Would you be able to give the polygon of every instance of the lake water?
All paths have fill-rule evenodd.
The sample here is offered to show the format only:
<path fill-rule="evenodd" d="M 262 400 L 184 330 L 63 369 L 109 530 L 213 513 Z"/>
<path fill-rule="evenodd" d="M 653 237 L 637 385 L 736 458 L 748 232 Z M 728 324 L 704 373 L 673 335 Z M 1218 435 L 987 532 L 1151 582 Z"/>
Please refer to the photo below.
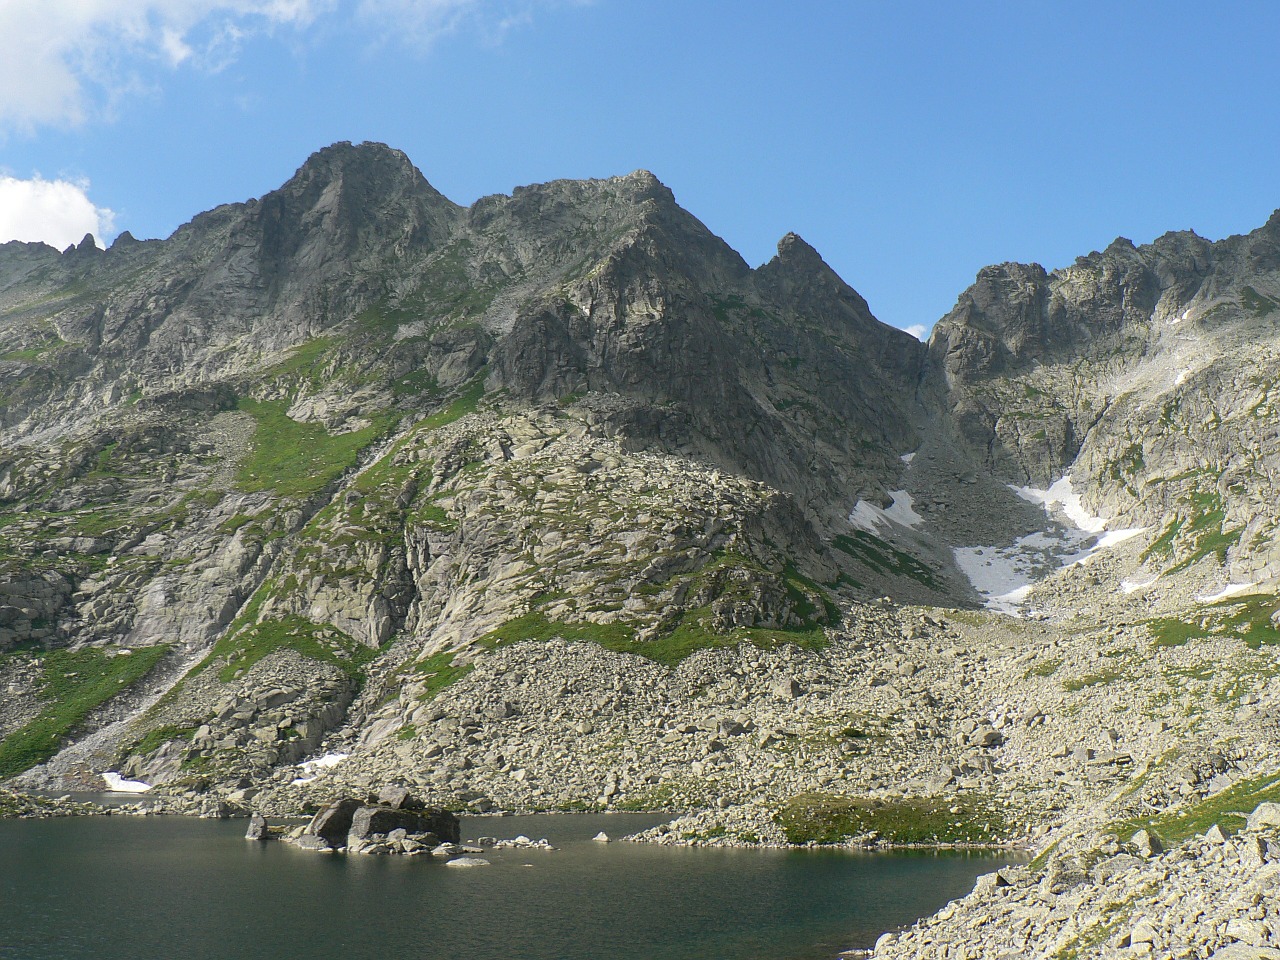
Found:
<path fill-rule="evenodd" d="M 957 853 L 856 854 L 844 852 L 691 849 L 589 840 L 600 829 L 616 837 L 662 821 L 643 815 L 574 815 L 463 819 L 463 836 L 548 837 L 558 850 L 490 850 L 490 867 L 453 869 L 429 858 L 365 857 L 307 853 L 281 843 L 256 844 L 243 840 L 245 821 L 118 817 L 0 822 L 0 957 L 4 960 L 411 960 L 830 960 L 840 949 L 870 945 L 883 930 L 913 921 L 972 889 L 973 878 L 1008 861 L 1006 856 Z"/>

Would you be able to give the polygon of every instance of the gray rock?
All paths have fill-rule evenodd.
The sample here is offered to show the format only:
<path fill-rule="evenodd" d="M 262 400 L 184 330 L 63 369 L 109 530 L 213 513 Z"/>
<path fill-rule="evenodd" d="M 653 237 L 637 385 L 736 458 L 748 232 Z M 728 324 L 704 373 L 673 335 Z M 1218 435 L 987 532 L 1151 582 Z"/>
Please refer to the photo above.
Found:
<path fill-rule="evenodd" d="M 351 829 L 354 815 L 363 805 L 357 800 L 346 798 L 331 802 L 315 814 L 307 828 L 307 833 L 323 839 L 327 845 L 335 848 L 345 845 L 347 837 Z"/>
<path fill-rule="evenodd" d="M 249 824 L 245 836 L 246 839 L 256 841 L 265 841 L 269 839 L 268 824 L 265 818 L 259 813 L 254 812 L 250 817 Z"/>
<path fill-rule="evenodd" d="M 412 810 L 378 806 L 361 806 L 353 812 L 349 830 L 350 835 L 365 840 L 376 834 L 388 835 L 394 830 L 402 830 L 406 833 L 421 834 L 429 833 L 443 840 L 456 843 L 460 838 L 460 824 L 457 817 L 447 811 L 435 809 Z"/>
<path fill-rule="evenodd" d="M 1252 811 L 1248 818 L 1247 829 L 1252 830 L 1258 830 L 1270 827 L 1280 827 L 1280 804 L 1272 802 L 1262 802 Z"/>
<path fill-rule="evenodd" d="M 1150 857 L 1164 852 L 1164 844 L 1158 835 L 1145 829 L 1137 831 L 1132 837 L 1130 843 L 1140 857 Z"/>

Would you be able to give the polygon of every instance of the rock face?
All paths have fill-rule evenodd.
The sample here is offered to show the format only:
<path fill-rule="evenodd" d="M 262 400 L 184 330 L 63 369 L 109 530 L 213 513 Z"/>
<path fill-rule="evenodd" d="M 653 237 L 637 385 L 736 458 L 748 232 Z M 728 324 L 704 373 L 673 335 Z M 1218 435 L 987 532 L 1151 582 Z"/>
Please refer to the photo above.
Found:
<path fill-rule="evenodd" d="M 1087 898 L 1176 854 L 1176 811 L 1244 793 L 1261 805 L 1249 830 L 1269 828 L 1277 703 L 1268 651 L 1277 633 L 1280 336 L 1280 220 L 1215 243 L 1177 232 L 1140 247 L 1122 239 L 1060 271 L 1011 263 L 985 268 L 924 344 L 884 325 L 808 243 L 788 233 L 769 262 L 753 270 L 650 174 L 533 185 L 462 208 L 437 193 L 403 154 L 377 144 L 339 144 L 316 153 L 279 191 L 201 214 L 163 241 L 122 237 L 109 249 L 0 245 L 0 778 L 50 790 L 95 785 L 102 770 L 119 771 L 190 811 L 293 813 L 326 802 L 301 845 L 455 857 L 456 827 L 435 809 L 673 807 L 692 819 L 651 839 L 775 843 L 807 834 L 885 841 L 876 812 L 900 804 L 964 842 L 1054 836 L 1058 857 L 991 888 L 1035 911 L 1034 897 Z M 1162 928 L 1135 919 L 1125 950 L 1163 949 Z M 1109 826 L 1133 843 L 1091 848 L 1083 825 Z M 1215 849 L 1257 859 L 1225 829 Z"/>

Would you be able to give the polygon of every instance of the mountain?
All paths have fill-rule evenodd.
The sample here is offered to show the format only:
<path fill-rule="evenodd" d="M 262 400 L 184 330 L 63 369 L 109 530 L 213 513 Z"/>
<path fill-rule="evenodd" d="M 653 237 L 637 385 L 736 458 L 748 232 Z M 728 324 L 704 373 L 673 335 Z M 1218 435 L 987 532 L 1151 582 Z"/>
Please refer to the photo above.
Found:
<path fill-rule="evenodd" d="M 1251 234 L 1215 242 L 1177 232 L 1140 247 L 1121 239 L 1059 271 L 1012 263 L 985 268 L 925 344 L 884 324 L 807 242 L 788 233 L 771 261 L 753 269 L 648 174 L 532 185 L 461 208 L 437 192 L 403 154 L 379 144 L 336 144 L 315 153 L 279 191 L 201 214 L 164 240 L 0 247 L 0 777 L 24 787 L 98 786 L 105 770 L 147 782 L 174 810 L 295 812 L 396 780 L 446 806 L 474 809 L 672 809 L 687 817 L 649 838 L 665 842 L 1022 841 L 1088 860 L 1106 837 L 1142 823 L 1171 835 L 1222 803 L 1266 800 L 1280 771 L 1270 645 L 1279 642 L 1275 495 L 1280 213 Z"/>
<path fill-rule="evenodd" d="M 883 324 L 799 236 L 783 237 L 776 257 L 756 271 L 683 209 L 651 174 L 532 186 L 461 209 L 438 194 L 402 154 L 379 145 L 339 144 L 318 152 L 277 192 L 202 214 L 165 241 L 117 240 L 109 250 L 9 244 L 3 248 L 0 386 L 4 396 L 0 494 L 5 500 L 7 606 L 0 610 L 0 645 L 161 655 L 149 676 L 177 685 L 148 713 L 199 727 L 220 686 L 277 650 L 290 650 L 314 695 L 293 728 L 308 731 L 282 747 L 269 746 L 246 770 L 301 758 L 339 723 L 359 723 L 344 707 L 356 693 L 403 683 L 404 664 L 468 664 L 485 646 L 559 629 L 644 651 L 649 644 L 718 644 L 762 630 L 809 639 L 839 620 L 838 599 L 903 579 L 908 594 L 939 597 L 944 581 L 845 519 L 859 493 L 880 489 L 915 442 L 922 415 L 914 394 L 926 353 L 916 340 Z M 8 774 L 57 747 L 49 739 L 6 765 Z M 14 723 L 39 709 L 36 688 Z M 118 696 L 122 718 L 140 704 Z M 58 735 L 87 728 L 78 715 Z M 116 758 L 97 752 L 90 769 Z"/>

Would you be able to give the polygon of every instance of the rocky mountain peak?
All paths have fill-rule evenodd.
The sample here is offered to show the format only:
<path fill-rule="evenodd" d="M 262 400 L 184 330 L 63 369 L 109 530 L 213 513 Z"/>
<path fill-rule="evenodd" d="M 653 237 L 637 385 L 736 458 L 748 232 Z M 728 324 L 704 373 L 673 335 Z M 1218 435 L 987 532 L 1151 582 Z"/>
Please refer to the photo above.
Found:
<path fill-rule="evenodd" d="M 793 232 L 789 232 L 778 241 L 777 248 L 777 260 L 783 263 L 792 265 L 796 267 L 806 267 L 813 270 L 829 268 L 816 249 L 797 234 Z"/>
<path fill-rule="evenodd" d="M 915 338 L 883 323 L 874 317 L 865 299 L 850 286 L 828 265 L 815 248 L 792 231 L 779 240 L 776 256 L 753 272 L 753 283 L 762 296 L 795 304 L 806 319 L 849 342 L 886 367 L 912 379 L 919 365 L 924 350 Z"/>
<path fill-rule="evenodd" d="M 446 240 L 462 210 L 434 189 L 403 153 L 378 143 L 351 144 L 343 142 L 327 147 L 312 155 L 287 183 L 252 207 L 251 219 L 262 229 L 265 253 L 286 256 L 305 245 L 309 235 L 320 232 L 326 245 L 348 255 L 359 255 L 361 246 L 386 244 L 434 247 Z"/>

